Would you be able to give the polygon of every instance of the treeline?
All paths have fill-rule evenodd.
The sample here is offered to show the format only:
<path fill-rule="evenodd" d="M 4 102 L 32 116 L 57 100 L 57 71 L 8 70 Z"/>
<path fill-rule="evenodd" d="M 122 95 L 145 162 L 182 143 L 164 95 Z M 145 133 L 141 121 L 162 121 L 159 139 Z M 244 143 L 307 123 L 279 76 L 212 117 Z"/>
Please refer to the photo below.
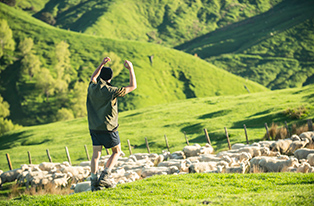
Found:
<path fill-rule="evenodd" d="M 13 85 L 6 85 L 0 91 L 6 90 L 10 92 L 12 96 L 17 96 L 21 103 L 19 106 L 23 116 L 28 116 L 27 120 L 23 119 L 20 123 L 24 125 L 28 125 L 37 124 L 55 121 L 72 119 L 78 117 L 82 117 L 86 115 L 85 101 L 86 95 L 86 83 L 82 81 L 77 80 L 77 75 L 75 69 L 73 69 L 70 63 L 70 58 L 71 54 L 69 50 L 69 45 L 65 41 L 61 41 L 55 45 L 54 56 L 44 59 L 44 61 L 51 61 L 52 70 L 47 68 L 42 64 L 42 56 L 37 55 L 33 48 L 34 42 L 32 38 L 26 38 L 21 40 L 17 45 L 12 37 L 12 32 L 6 20 L 0 19 L 0 26 L 1 30 L 0 36 L 1 48 L 0 52 L 1 62 L 1 77 L 8 78 L 8 74 L 15 79 L 15 88 L 9 88 Z M 10 115 L 9 109 L 9 105 L 0 95 L 0 116 L 1 132 L 0 134 L 14 128 L 12 122 L 6 118 Z M 14 70 L 10 70 L 10 65 L 19 64 Z"/>

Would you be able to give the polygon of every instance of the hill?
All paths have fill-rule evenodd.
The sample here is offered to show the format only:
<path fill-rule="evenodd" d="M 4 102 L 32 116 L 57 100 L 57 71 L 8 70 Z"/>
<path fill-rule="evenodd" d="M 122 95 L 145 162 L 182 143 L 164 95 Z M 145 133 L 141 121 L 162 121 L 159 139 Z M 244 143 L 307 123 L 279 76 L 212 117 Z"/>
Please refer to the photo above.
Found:
<path fill-rule="evenodd" d="M 143 0 L 139 1 L 131 0 L 118 0 L 110 1 L 106 0 L 94 1 L 80 0 L 70 1 L 64 0 L 60 1 L 46 0 L 39 4 L 35 3 L 38 0 L 27 0 L 17 3 L 16 7 L 22 8 L 35 17 L 60 28 L 116 39 L 127 39 L 139 41 L 147 41 L 172 46 L 174 46 L 227 25 L 267 11 L 269 9 L 279 3 L 282 0 L 271 1 L 267 0 L 259 1 L 224 1 L 220 0 L 208 1 L 203 0 L 193 1 L 176 0 L 156 1 Z"/>
<path fill-rule="evenodd" d="M 58 29 L 39 21 L 23 12 L 2 4 L 0 10 L 0 17 L 7 20 L 9 25 L 13 32 L 14 41 L 20 42 L 28 36 L 34 40 L 34 50 L 42 63 L 42 67 L 48 68 L 53 78 L 58 80 L 58 67 L 56 47 L 61 42 L 66 42 L 70 54 L 68 63 L 70 80 L 68 80 L 66 88 L 59 93 L 57 89 L 47 98 L 36 85 L 36 78 L 30 78 L 22 72 L 22 58 L 19 50 L 12 53 L 15 57 L 11 62 L 5 65 L 0 77 L 1 94 L 11 107 L 11 113 L 10 117 L 16 124 L 29 125 L 55 121 L 59 108 L 73 109 L 73 99 L 75 95 L 80 96 L 81 107 L 85 107 L 86 88 L 91 74 L 105 55 L 113 54 L 117 62 L 121 66 L 124 58 L 132 61 L 134 65 L 138 83 L 138 89 L 133 93 L 121 99 L 119 107 L 124 110 L 144 107 L 186 98 L 234 94 L 243 94 L 248 92 L 243 85 L 247 86 L 251 92 L 266 91 L 267 89 L 255 83 L 233 75 L 206 62 L 183 52 L 153 44 L 123 40 L 115 40 Z M 125 87 L 128 83 L 128 71 L 117 66 L 118 72 L 112 84 Z M 80 93 L 75 94 L 75 85 L 82 81 Z M 149 58 L 153 54 L 153 64 L 151 64 Z"/>
<path fill-rule="evenodd" d="M 133 149 L 133 153 L 147 152 L 144 138 L 147 137 L 151 152 L 160 153 L 167 148 L 163 135 L 167 136 L 171 152 L 182 150 L 185 145 L 184 131 L 191 144 L 197 143 L 204 145 L 206 141 L 203 129 L 207 128 L 213 146 L 216 151 L 227 150 L 228 146 L 223 127 L 227 127 L 231 143 L 245 143 L 245 135 L 242 124 L 246 124 L 250 143 L 261 140 L 265 133 L 264 123 L 268 123 L 269 128 L 273 121 L 282 127 L 286 120 L 291 132 L 293 124 L 305 124 L 307 119 L 314 119 L 314 86 L 306 87 L 265 92 L 250 94 L 196 98 L 167 103 L 134 110 L 121 112 L 119 118 L 119 132 L 122 144 L 122 150 L 128 155 L 127 139 L 129 139 Z M 38 164 L 48 160 L 45 149 L 49 149 L 53 162 L 62 162 L 67 160 L 64 146 L 68 147 L 73 165 L 86 160 L 84 145 L 86 144 L 91 155 L 92 147 L 86 118 L 79 119 L 36 126 L 27 127 L 7 133 L 0 138 L 0 170 L 8 170 L 5 154 L 9 152 L 14 169 L 28 162 L 27 150 L 31 152 L 33 163 Z"/>
<path fill-rule="evenodd" d="M 313 1 L 305 1 L 287 0 L 278 4 L 266 12 L 230 25 L 194 39 L 181 45 L 176 48 L 192 54 L 196 54 L 219 67 L 243 77 L 257 82 L 271 89 L 280 89 L 290 87 L 299 87 L 313 83 L 314 73 L 314 55 L 313 51 L 314 43 L 314 15 L 313 11 L 314 7 Z"/>

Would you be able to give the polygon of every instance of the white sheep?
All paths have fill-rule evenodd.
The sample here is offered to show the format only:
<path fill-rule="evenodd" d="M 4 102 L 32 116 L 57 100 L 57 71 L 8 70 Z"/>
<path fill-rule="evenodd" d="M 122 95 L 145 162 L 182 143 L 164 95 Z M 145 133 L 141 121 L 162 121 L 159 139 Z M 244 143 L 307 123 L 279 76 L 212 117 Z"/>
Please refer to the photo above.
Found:
<path fill-rule="evenodd" d="M 1 184 L 3 184 L 7 182 L 12 182 L 16 180 L 17 178 L 23 171 L 21 168 L 17 168 L 19 169 L 16 169 L 4 172 L 0 175 L 1 180 Z"/>
<path fill-rule="evenodd" d="M 236 143 L 232 145 L 231 149 L 234 150 L 242 148 L 248 146 L 247 144 L 240 143 Z"/>
<path fill-rule="evenodd" d="M 200 148 L 199 153 L 200 154 L 212 154 L 214 151 L 213 147 L 209 144 L 207 143 L 206 145 Z"/>
<path fill-rule="evenodd" d="M 157 167 L 143 168 L 141 173 L 141 177 L 145 178 L 148 177 L 155 175 L 168 174 L 170 174 L 179 173 L 179 169 L 175 166 L 170 166 L 172 167 Z"/>
<path fill-rule="evenodd" d="M 276 158 L 269 158 L 260 160 L 259 165 L 265 172 L 280 172 L 284 170 L 289 167 L 293 166 L 293 165 L 298 163 L 298 160 L 295 158 L 291 157 L 287 160 L 284 160 Z"/>
<path fill-rule="evenodd" d="M 290 145 L 286 153 L 290 155 L 291 155 L 298 149 L 304 148 L 305 147 L 309 144 L 309 140 L 307 139 L 305 139 L 301 141 L 293 141 Z"/>
<path fill-rule="evenodd" d="M 314 149 L 302 148 L 303 149 L 299 149 L 294 152 L 294 156 L 298 159 L 300 160 L 301 159 L 307 159 L 307 156 L 312 153 L 314 153 Z"/>
<path fill-rule="evenodd" d="M 195 144 L 192 146 L 186 146 L 183 148 L 183 152 L 185 153 L 186 158 L 196 156 L 198 156 L 200 152 L 201 146 L 199 144 Z"/>
<path fill-rule="evenodd" d="M 292 143 L 292 140 L 290 139 L 282 139 L 284 140 L 279 140 L 270 145 L 270 149 L 271 151 L 280 152 L 282 154 L 286 154 L 289 148 L 291 143 Z"/>
<path fill-rule="evenodd" d="M 181 172 L 188 172 L 187 161 L 188 160 L 179 160 L 175 159 L 171 159 L 168 161 L 162 162 L 158 164 L 158 167 L 167 167 L 176 166 L 179 170 Z"/>
<path fill-rule="evenodd" d="M 186 159 L 186 157 L 183 151 L 175 151 L 177 152 L 173 152 L 170 156 L 170 159 Z"/>
<path fill-rule="evenodd" d="M 201 173 L 206 171 L 210 171 L 216 169 L 217 163 L 218 162 L 201 162 L 197 163 L 194 163 L 189 166 L 189 173 Z"/>
<path fill-rule="evenodd" d="M 308 154 L 307 158 L 308 162 L 311 166 L 314 166 L 314 153 L 310 153 L 312 154 Z"/>

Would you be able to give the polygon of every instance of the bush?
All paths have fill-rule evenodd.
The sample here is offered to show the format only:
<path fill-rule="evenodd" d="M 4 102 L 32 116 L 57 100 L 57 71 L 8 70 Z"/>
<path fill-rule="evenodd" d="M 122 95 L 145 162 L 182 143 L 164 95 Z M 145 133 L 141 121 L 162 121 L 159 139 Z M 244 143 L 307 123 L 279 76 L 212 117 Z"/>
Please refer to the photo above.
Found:
<path fill-rule="evenodd" d="M 284 114 L 292 119 L 300 119 L 306 117 L 309 113 L 308 108 L 307 108 L 304 106 L 299 106 L 301 107 L 293 108 L 289 108 L 284 111 Z"/>

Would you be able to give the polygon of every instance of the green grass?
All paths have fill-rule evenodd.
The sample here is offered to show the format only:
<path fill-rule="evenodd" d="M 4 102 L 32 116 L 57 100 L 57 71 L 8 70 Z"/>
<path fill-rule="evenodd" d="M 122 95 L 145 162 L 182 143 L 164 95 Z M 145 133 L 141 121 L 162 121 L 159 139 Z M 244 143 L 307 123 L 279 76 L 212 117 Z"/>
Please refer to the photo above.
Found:
<path fill-rule="evenodd" d="M 247 125 L 249 139 L 251 143 L 261 140 L 265 133 L 264 122 L 270 126 L 273 121 L 282 126 L 286 120 L 289 126 L 296 124 L 305 124 L 307 119 L 314 118 L 314 86 L 301 88 L 242 95 L 237 95 L 214 97 L 196 98 L 178 101 L 171 103 L 158 105 L 135 110 L 122 112 L 119 115 L 119 131 L 122 144 L 122 150 L 129 156 L 127 143 L 127 139 L 129 139 L 133 148 L 133 153 L 147 152 L 145 144 L 145 136 L 148 140 L 151 152 L 160 153 L 166 149 L 164 135 L 167 135 L 171 152 L 182 150 L 185 145 L 184 131 L 186 133 L 190 144 L 198 143 L 203 145 L 207 142 L 202 129 L 207 128 L 213 146 L 216 152 L 218 151 L 227 150 L 228 146 L 225 136 L 224 127 L 227 127 L 230 138 L 231 144 L 245 142 L 245 134 L 243 128 L 243 124 Z M 33 163 L 37 164 L 48 161 L 45 149 L 49 149 L 53 162 L 60 162 L 67 161 L 65 150 L 65 146 L 68 147 L 73 165 L 87 160 L 84 148 L 85 143 L 91 156 L 92 148 L 86 117 L 74 120 L 37 126 L 27 127 L 7 133 L 0 137 L 0 169 L 5 171 L 8 170 L 5 154 L 9 152 L 14 169 L 18 167 L 22 164 L 28 163 L 27 151 L 31 152 Z M 302 106 L 307 108 L 307 115 L 297 120 L 283 113 L 288 109 L 298 108 Z"/>
<path fill-rule="evenodd" d="M 269 173 L 267 174 L 196 174 L 180 175 L 176 176 L 172 175 L 160 177 L 156 176 L 142 180 L 117 186 L 116 188 L 103 191 L 82 193 L 62 196 L 58 195 L 22 196 L 9 201 L 1 201 L 2 205 L 99 205 L 201 205 L 207 203 L 211 205 L 312 205 L 314 198 L 313 194 L 314 190 L 313 184 L 314 180 L 314 174 L 278 173 Z"/>

